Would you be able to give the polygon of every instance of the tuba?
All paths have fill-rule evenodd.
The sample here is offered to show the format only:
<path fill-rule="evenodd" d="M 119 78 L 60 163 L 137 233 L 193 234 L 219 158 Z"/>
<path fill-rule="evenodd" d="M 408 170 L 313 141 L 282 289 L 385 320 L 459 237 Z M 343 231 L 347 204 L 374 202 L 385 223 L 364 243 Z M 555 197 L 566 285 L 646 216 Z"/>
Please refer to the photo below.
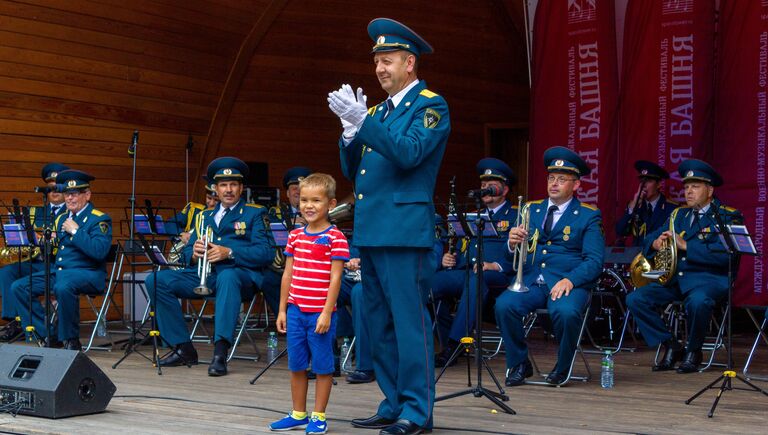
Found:
<path fill-rule="evenodd" d="M 523 271 L 526 260 L 528 254 L 536 251 L 538 239 L 538 228 L 535 233 L 526 241 L 521 243 L 515 247 L 513 258 L 513 264 L 516 265 L 516 280 L 506 288 L 510 291 L 523 293 L 529 291 L 528 287 L 524 284 L 523 277 Z M 518 196 L 519 210 L 515 224 L 516 227 L 522 226 L 527 230 L 529 229 L 530 213 L 530 203 L 522 204 L 523 196 Z"/>
<path fill-rule="evenodd" d="M 662 285 L 666 285 L 670 283 L 676 272 L 677 258 L 677 247 L 675 238 L 676 236 L 674 222 L 676 216 L 679 209 L 675 209 L 670 217 L 669 231 L 674 235 L 669 239 L 665 240 L 661 248 L 652 259 L 653 264 L 640 253 L 633 260 L 630 265 L 630 281 L 635 288 L 647 285 L 653 281 L 657 281 Z"/>

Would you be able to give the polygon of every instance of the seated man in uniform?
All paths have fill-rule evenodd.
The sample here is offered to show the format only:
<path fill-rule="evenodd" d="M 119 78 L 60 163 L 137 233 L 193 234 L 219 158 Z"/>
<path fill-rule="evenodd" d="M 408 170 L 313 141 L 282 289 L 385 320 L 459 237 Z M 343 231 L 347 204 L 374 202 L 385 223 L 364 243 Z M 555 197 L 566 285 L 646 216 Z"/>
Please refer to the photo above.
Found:
<path fill-rule="evenodd" d="M 524 385 L 526 378 L 532 376 L 532 365 L 529 359 L 523 325 L 523 318 L 535 309 L 548 308 L 553 330 L 559 342 L 556 368 L 545 378 L 547 383 L 558 385 L 565 381 L 576 348 L 585 308 L 589 301 L 591 289 L 603 268 L 604 240 L 600 211 L 594 207 L 580 202 L 573 194 L 580 186 L 580 177 L 588 175 L 591 171 L 587 164 L 577 154 L 565 147 L 552 147 L 544 153 L 544 163 L 549 173 L 547 180 L 548 199 L 529 202 L 530 217 L 527 228 L 515 227 L 509 231 L 508 255 L 511 260 L 515 248 L 522 244 L 523 251 L 527 256 L 523 271 L 523 284 L 530 290 L 526 292 L 505 291 L 497 300 L 495 309 L 496 319 L 506 346 L 506 360 L 508 371 L 506 386 Z"/>
<path fill-rule="evenodd" d="M 12 303 L 11 286 L 14 281 L 23 277 L 27 277 L 32 273 L 44 271 L 44 262 L 41 255 L 33 255 L 32 259 L 19 262 L 15 256 L 16 261 L 0 268 L 0 298 L 3 306 L 0 312 L 0 317 L 8 322 L 0 338 L 0 342 L 11 342 L 22 336 L 23 331 L 19 323 L 16 319 L 18 312 Z M 30 209 L 30 218 L 36 229 L 42 229 L 46 224 L 52 227 L 56 217 L 66 211 L 63 194 L 55 189 L 47 193 L 47 198 L 49 203 L 48 210 L 44 210 L 42 206 L 37 206 Z M 69 168 L 59 163 L 52 162 L 42 168 L 41 177 L 48 186 L 55 187 L 58 173 Z"/>
<path fill-rule="evenodd" d="M 64 348 L 71 350 L 81 350 L 79 337 L 80 294 L 100 295 L 105 291 L 106 263 L 112 240 L 112 222 L 109 216 L 93 207 L 90 201 L 91 197 L 90 182 L 94 180 L 93 176 L 81 171 L 69 169 L 59 172 L 55 183 L 63 185 L 65 202 L 67 211 L 58 215 L 54 223 L 57 246 L 56 260 L 51 269 L 50 287 L 58 305 L 58 339 L 63 341 Z M 20 278 L 11 285 L 13 303 L 20 315 L 22 326 L 32 325 L 39 338 L 46 338 L 45 312 L 38 298 L 45 293 L 45 271 L 32 274 L 31 288 L 29 278 Z M 28 305 L 31 292 L 33 300 L 31 319 Z M 52 337 L 47 337 L 52 344 L 58 342 Z"/>
<path fill-rule="evenodd" d="M 190 202 L 170 220 L 166 224 L 165 229 L 168 234 L 179 234 L 180 240 L 185 244 L 189 241 L 192 230 L 192 226 L 198 213 L 206 209 L 213 209 L 218 203 L 218 199 L 215 188 L 215 184 L 209 181 L 207 175 L 201 177 L 205 183 L 205 204 L 201 204 L 196 202 Z"/>
<path fill-rule="evenodd" d="M 684 360 L 677 369 L 677 373 L 689 373 L 697 371 L 702 359 L 701 347 L 707 331 L 714 305 L 728 296 L 728 256 L 717 235 L 715 213 L 719 213 L 725 224 L 741 224 L 744 218 L 739 211 L 721 204 L 714 196 L 714 188 L 724 184 L 721 176 L 707 163 L 693 158 L 680 163 L 678 171 L 684 183 L 686 206 L 676 208 L 664 225 L 645 238 L 643 254 L 648 258 L 660 249 L 665 242 L 677 243 L 677 275 L 665 286 L 655 282 L 638 288 L 627 296 L 627 304 L 645 340 L 650 347 L 664 343 L 665 353 L 661 363 L 653 367 L 654 371 L 673 370 L 679 361 Z M 682 346 L 666 327 L 656 310 L 674 301 L 683 301 L 687 315 L 688 340 L 684 356 Z M 674 224 L 675 235 L 670 231 L 670 219 Z"/>
<path fill-rule="evenodd" d="M 640 183 L 637 192 L 629 203 L 623 216 L 615 225 L 616 233 L 618 238 L 632 237 L 632 243 L 625 245 L 641 246 L 646 235 L 652 233 L 662 226 L 677 205 L 674 201 L 668 200 L 661 191 L 663 187 L 663 180 L 668 179 L 669 175 L 666 170 L 652 162 L 639 160 L 634 163 Z"/>
<path fill-rule="evenodd" d="M 470 246 L 462 248 L 460 253 L 448 252 L 442 256 L 442 269 L 435 274 L 432 281 L 432 292 L 435 302 L 443 301 L 438 317 L 439 336 L 443 346 L 442 352 L 436 357 L 435 367 L 444 367 L 457 347 L 461 338 L 471 333 L 475 326 L 475 295 L 477 264 L 477 241 L 472 239 Z M 485 208 L 480 213 L 487 213 L 498 233 L 498 237 L 488 237 L 484 238 L 483 284 L 482 288 L 484 303 L 495 299 L 507 286 L 514 267 L 506 257 L 507 233 L 517 218 L 517 206 L 506 200 L 509 190 L 509 186 L 516 181 L 512 169 L 503 161 L 493 158 L 483 158 L 478 162 L 476 167 L 480 180 L 480 188 L 494 190 L 494 193 L 481 197 Z M 449 300 L 460 298 L 455 317 L 451 322 Z M 469 266 L 474 271 L 469 278 L 469 296 L 465 290 L 466 270 Z M 492 292 L 489 296 L 489 287 Z"/>
<path fill-rule="evenodd" d="M 274 251 L 269 241 L 265 225 L 266 211 L 262 206 L 245 203 L 241 196 L 243 188 L 243 180 L 248 176 L 248 166 L 240 160 L 232 157 L 221 157 L 211 162 L 207 171 L 209 180 L 214 180 L 220 203 L 213 209 L 207 209 L 198 215 L 190 241 L 186 249 L 193 251 L 184 257 L 191 258 L 190 267 L 180 270 L 164 270 L 157 273 L 156 281 L 152 274 L 146 279 L 146 287 L 151 297 L 156 290 L 156 313 L 160 334 L 176 350 L 160 360 L 160 366 L 175 366 L 198 363 L 197 353 L 191 342 L 178 298 L 200 298 L 193 290 L 200 282 L 195 265 L 207 253 L 207 259 L 212 266 L 206 284 L 213 292 L 215 299 L 215 345 L 213 358 L 208 369 L 208 374 L 212 376 L 227 375 L 227 356 L 232 343 L 243 299 L 251 296 L 262 284 L 263 271 L 274 259 Z M 213 233 L 209 240 L 204 241 L 207 228 Z M 203 221 L 203 233 L 199 232 L 199 221 Z"/>

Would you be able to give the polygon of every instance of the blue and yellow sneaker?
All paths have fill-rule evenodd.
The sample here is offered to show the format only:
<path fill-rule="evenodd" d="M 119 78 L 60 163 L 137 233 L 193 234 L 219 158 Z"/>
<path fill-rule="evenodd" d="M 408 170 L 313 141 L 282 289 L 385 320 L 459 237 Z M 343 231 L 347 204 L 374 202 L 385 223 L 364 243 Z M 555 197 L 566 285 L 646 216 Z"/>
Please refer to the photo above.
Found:
<path fill-rule="evenodd" d="M 316 416 L 312 416 L 309 423 L 306 427 L 306 434 L 323 434 L 327 433 L 328 427 L 326 420 L 320 420 L 320 418 Z"/>
<path fill-rule="evenodd" d="M 307 428 L 309 422 L 309 418 L 305 416 L 303 419 L 295 419 L 292 414 L 288 414 L 287 416 L 281 419 L 270 424 L 268 427 L 271 431 L 283 431 Z"/>

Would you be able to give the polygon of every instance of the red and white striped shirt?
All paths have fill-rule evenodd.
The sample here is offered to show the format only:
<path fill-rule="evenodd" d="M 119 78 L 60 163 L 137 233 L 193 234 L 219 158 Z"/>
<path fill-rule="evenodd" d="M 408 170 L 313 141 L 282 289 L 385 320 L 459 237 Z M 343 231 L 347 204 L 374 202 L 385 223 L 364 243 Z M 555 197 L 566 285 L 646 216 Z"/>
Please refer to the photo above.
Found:
<path fill-rule="evenodd" d="M 284 255 L 293 257 L 293 268 L 288 299 L 288 303 L 294 304 L 303 312 L 322 312 L 326 301 L 330 282 L 332 260 L 349 261 L 349 249 L 348 242 L 344 234 L 333 225 L 318 233 L 310 233 L 306 231 L 306 227 L 292 230 L 289 236 Z"/>

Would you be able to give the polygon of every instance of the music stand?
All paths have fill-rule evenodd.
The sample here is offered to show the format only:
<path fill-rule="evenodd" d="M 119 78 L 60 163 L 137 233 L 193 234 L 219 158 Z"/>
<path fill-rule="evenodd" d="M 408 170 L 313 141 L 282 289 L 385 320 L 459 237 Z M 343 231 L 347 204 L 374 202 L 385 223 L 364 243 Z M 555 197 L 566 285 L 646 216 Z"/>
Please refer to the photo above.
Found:
<path fill-rule="evenodd" d="M 158 220 L 158 216 L 147 199 L 145 209 L 138 208 L 139 214 L 127 215 L 136 208 L 125 208 L 126 217 L 130 217 L 134 225 L 130 232 L 134 238 L 118 242 L 118 249 L 123 259 L 127 256 L 131 256 L 131 302 L 129 310 L 130 337 L 126 346 L 124 355 L 111 367 L 115 369 L 131 354 L 135 352 L 158 367 L 158 374 L 162 374 L 157 359 L 157 346 L 153 346 L 153 354 L 151 358 L 140 352 L 137 348 L 151 339 L 155 342 L 159 334 L 155 327 L 154 318 L 153 297 L 148 296 L 149 290 L 145 289 L 150 303 L 149 318 L 144 318 L 140 324 L 136 327 L 136 289 L 139 282 L 136 278 L 136 266 L 151 266 L 154 274 L 159 265 L 157 256 L 150 252 L 146 243 L 145 235 L 153 235 L 153 243 L 158 236 L 157 231 L 161 228 L 162 218 Z M 138 337 L 149 319 L 151 327 L 150 331 L 140 339 Z M 150 262 L 138 262 L 136 256 L 146 256 Z"/>
<path fill-rule="evenodd" d="M 33 271 L 32 266 L 32 257 L 34 249 L 38 246 L 36 235 L 25 221 L 24 216 L 6 215 L 0 215 L 0 226 L 5 242 L 6 247 L 11 248 L 16 248 L 17 252 L 17 263 L 20 272 L 22 267 L 22 248 L 29 248 L 29 271 L 30 291 L 28 303 L 28 308 L 31 320 L 32 312 L 33 298 L 31 288 Z M 32 334 L 29 338 L 29 341 L 35 340 L 42 342 L 42 338 L 31 324 L 27 326 L 26 331 Z M 48 322 L 50 318 L 46 314 L 46 329 L 49 330 Z M 50 296 L 47 291 L 46 297 Z"/>
<path fill-rule="evenodd" d="M 475 238 L 477 242 L 476 264 L 479 270 L 475 272 L 476 285 L 475 292 L 475 326 L 474 337 L 466 336 L 462 338 L 460 343 L 445 365 L 436 379 L 435 384 L 455 359 L 463 352 L 469 353 L 474 351 L 476 375 L 477 380 L 476 385 L 472 386 L 468 367 L 468 389 L 435 398 L 435 402 L 471 394 L 476 397 L 484 396 L 508 414 L 517 414 L 514 410 L 502 402 L 510 400 L 482 354 L 483 292 L 482 292 L 484 277 L 482 266 L 484 262 L 484 254 L 483 243 L 484 237 L 491 235 L 499 237 L 494 225 L 486 227 L 486 222 L 490 220 L 487 213 L 469 213 L 463 214 L 458 209 L 452 223 L 452 216 L 448 216 L 447 223 L 453 226 L 458 235 L 460 230 L 468 239 Z M 482 379 L 483 369 L 487 370 L 490 376 L 500 392 L 492 391 L 482 386 Z M 481 198 L 475 198 L 477 211 L 485 208 Z M 467 274 L 469 275 L 472 265 L 467 262 Z M 471 297 L 467 280 L 467 298 Z M 470 217 L 475 222 L 469 222 Z M 469 321 L 466 328 L 469 329 Z"/>
<path fill-rule="evenodd" d="M 746 226 L 725 224 L 719 211 L 719 207 L 713 203 L 713 215 L 716 222 L 716 232 L 728 256 L 728 291 L 726 311 L 727 325 L 727 365 L 725 371 L 713 381 L 686 400 L 685 404 L 689 405 L 698 397 L 710 389 L 719 389 L 708 415 L 709 419 L 713 417 L 716 408 L 724 392 L 736 389 L 759 392 L 768 397 L 767 392 L 737 374 L 733 367 L 732 328 L 732 298 L 734 278 L 734 263 L 738 265 L 738 261 L 734 261 L 734 257 L 740 255 L 759 256 L 752 241 Z M 735 387 L 731 384 L 734 378 L 739 380 L 750 388 L 743 388 Z M 720 381 L 720 387 L 714 387 Z"/>

